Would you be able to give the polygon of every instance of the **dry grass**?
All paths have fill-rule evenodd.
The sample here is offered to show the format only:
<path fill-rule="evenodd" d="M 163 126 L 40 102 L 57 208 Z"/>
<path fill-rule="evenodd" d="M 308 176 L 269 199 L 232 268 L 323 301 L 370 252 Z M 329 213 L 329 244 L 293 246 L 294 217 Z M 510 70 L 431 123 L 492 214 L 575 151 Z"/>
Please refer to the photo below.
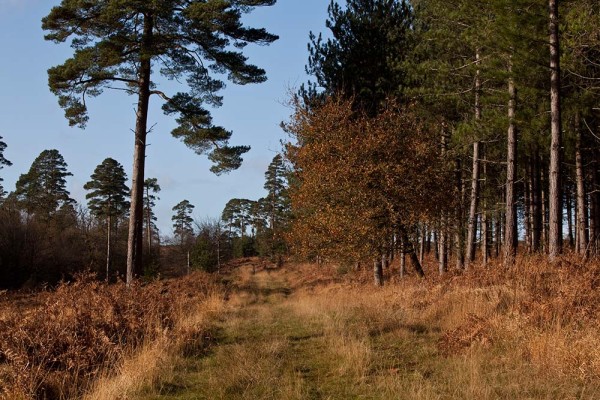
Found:
<path fill-rule="evenodd" d="M 146 365 L 152 365 L 151 358 L 158 359 L 164 338 L 173 332 L 177 332 L 177 337 L 186 337 L 179 330 L 188 325 L 179 323 L 182 315 L 189 315 L 192 308 L 214 291 L 214 285 L 208 277 L 198 274 L 181 280 L 128 287 L 123 284 L 107 285 L 82 277 L 73 283 L 62 284 L 53 292 L 46 292 L 32 298 L 30 307 L 5 308 L 0 326 L 0 396 L 9 399 L 63 399 L 79 397 L 101 376 L 109 376 L 117 369 L 122 370 L 129 368 L 122 362 L 133 353 Z M 140 375 L 134 375 L 130 380 L 138 380 Z"/>

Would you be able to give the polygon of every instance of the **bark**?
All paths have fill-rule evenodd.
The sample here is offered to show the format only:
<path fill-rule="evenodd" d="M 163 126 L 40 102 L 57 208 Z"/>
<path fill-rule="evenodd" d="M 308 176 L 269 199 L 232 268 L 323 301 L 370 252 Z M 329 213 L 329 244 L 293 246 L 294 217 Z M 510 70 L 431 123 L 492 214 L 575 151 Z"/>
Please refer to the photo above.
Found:
<path fill-rule="evenodd" d="M 402 227 L 399 229 L 403 246 L 402 252 L 404 258 L 408 253 L 411 264 L 417 273 L 422 279 L 425 275 L 417 255 L 414 246 L 409 239 L 405 229 Z"/>
<path fill-rule="evenodd" d="M 128 241 L 127 266 L 126 280 L 127 286 L 131 284 L 135 275 L 141 275 L 143 267 L 142 253 L 143 239 L 143 192 L 148 112 L 151 82 L 151 55 L 150 50 L 152 45 L 153 17 L 145 14 L 144 21 L 144 29 L 140 54 L 139 86 L 138 103 L 136 114 L 136 120 L 134 150 L 134 157 L 132 179 L 131 198 Z"/>
<path fill-rule="evenodd" d="M 419 255 L 419 261 L 422 265 L 423 261 L 424 255 L 426 244 L 425 245 L 426 239 L 426 228 L 423 224 L 423 226 L 421 226 L 420 242 Z"/>
<path fill-rule="evenodd" d="M 482 262 L 484 266 L 488 264 L 489 258 L 489 238 L 490 230 L 488 217 L 487 212 L 487 199 L 485 194 L 482 197 L 482 215 L 481 217 L 482 221 L 481 244 Z M 482 174 L 483 175 L 481 183 L 480 192 L 485 193 L 485 187 L 487 182 L 487 165 L 485 151 L 485 147 L 482 147 L 482 165 L 483 169 Z"/>
<path fill-rule="evenodd" d="M 374 261 L 374 281 L 376 286 L 383 286 L 383 275 L 382 258 L 380 257 Z"/>
<path fill-rule="evenodd" d="M 531 210 L 532 208 L 531 215 L 532 223 L 531 230 L 532 240 L 531 249 L 533 253 L 540 252 L 542 227 L 542 218 L 540 174 L 540 163 L 538 149 L 536 148 L 531 164 L 532 173 L 530 178 L 531 180 Z"/>
<path fill-rule="evenodd" d="M 403 278 L 405 273 L 406 263 L 406 257 L 404 249 L 405 247 L 404 239 L 401 236 L 400 241 L 400 268 L 399 275 L 400 273 L 400 278 Z M 422 244 L 421 247 L 422 249 Z"/>
<path fill-rule="evenodd" d="M 548 208 L 547 193 L 545 177 L 545 168 L 543 167 L 540 175 L 541 189 L 541 193 L 540 197 L 541 201 L 542 226 L 541 233 L 541 246 L 546 253 L 548 249 Z"/>
<path fill-rule="evenodd" d="M 573 223 L 573 219 L 572 215 L 573 211 L 572 200 L 573 197 L 572 192 L 572 185 L 568 184 L 565 195 L 567 218 L 568 237 L 569 247 L 572 248 L 574 247 Z"/>
<path fill-rule="evenodd" d="M 466 262 L 467 269 L 475 259 L 477 225 L 477 213 L 479 198 L 480 161 L 480 142 L 476 141 L 473 145 L 472 175 L 471 184 L 471 192 L 469 213 L 468 222 L 467 243 L 466 247 L 467 251 Z"/>
<path fill-rule="evenodd" d="M 456 164 L 456 192 L 460 199 L 459 203 L 456 208 L 455 219 L 455 233 L 456 269 L 464 269 L 464 246 L 463 223 L 463 205 L 462 196 L 463 190 L 462 175 L 461 160 L 457 157 Z"/>
<path fill-rule="evenodd" d="M 562 143 L 561 126 L 560 69 L 559 38 L 558 0 L 549 0 L 550 53 L 551 85 L 550 91 L 551 103 L 551 141 L 550 156 L 549 179 L 549 257 L 551 261 L 554 261 L 562 251 L 562 201 L 560 181 L 561 169 L 561 147 Z"/>
<path fill-rule="evenodd" d="M 107 222 L 107 245 L 106 266 L 106 280 L 108 283 L 109 279 L 109 275 L 111 262 L 111 240 L 112 222 L 112 218 L 110 213 L 109 211 Z"/>
<path fill-rule="evenodd" d="M 582 137 L 581 128 L 579 124 L 579 115 L 576 115 L 576 143 L 575 158 L 576 180 L 576 213 L 577 217 L 576 230 L 576 235 L 577 241 L 576 246 L 576 250 L 580 255 L 587 256 L 588 246 L 586 207 L 585 201 L 586 197 L 584 174 L 584 169 L 581 144 Z"/>
<path fill-rule="evenodd" d="M 516 90 L 513 78 L 509 78 L 509 103 L 508 112 L 509 122 L 507 146 L 507 156 L 506 199 L 504 247 L 504 264 L 507 266 L 512 266 L 515 260 L 516 252 L 517 233 L 516 228 L 516 206 L 515 202 L 516 198 L 514 185 L 516 174 L 517 133 L 515 121 L 516 95 Z"/>

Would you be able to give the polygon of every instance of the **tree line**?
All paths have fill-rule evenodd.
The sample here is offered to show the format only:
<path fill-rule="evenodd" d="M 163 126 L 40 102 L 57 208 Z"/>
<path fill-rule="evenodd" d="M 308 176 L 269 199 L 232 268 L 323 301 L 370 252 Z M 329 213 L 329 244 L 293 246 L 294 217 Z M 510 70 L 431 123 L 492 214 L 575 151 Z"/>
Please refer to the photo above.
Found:
<path fill-rule="evenodd" d="M 381 281 L 381 267 L 397 254 L 410 260 L 420 275 L 424 250 L 433 249 L 442 275 L 453 261 L 458 269 L 468 268 L 476 262 L 488 263 L 491 258 L 499 258 L 507 266 L 513 265 L 517 253 L 546 253 L 552 262 L 568 249 L 584 258 L 598 255 L 600 234 L 599 171 L 600 95 L 597 82 L 600 77 L 600 6 L 594 1 L 523 0 L 478 2 L 470 0 L 447 2 L 436 0 L 347 0 L 343 5 L 331 0 L 326 23 L 328 35 L 310 33 L 307 71 L 313 78 L 292 97 L 294 112 L 284 127 L 293 136 L 285 151 L 293 167 L 294 181 L 290 190 L 294 220 L 289 244 L 309 258 L 329 257 L 350 262 L 374 262 L 376 279 Z"/>

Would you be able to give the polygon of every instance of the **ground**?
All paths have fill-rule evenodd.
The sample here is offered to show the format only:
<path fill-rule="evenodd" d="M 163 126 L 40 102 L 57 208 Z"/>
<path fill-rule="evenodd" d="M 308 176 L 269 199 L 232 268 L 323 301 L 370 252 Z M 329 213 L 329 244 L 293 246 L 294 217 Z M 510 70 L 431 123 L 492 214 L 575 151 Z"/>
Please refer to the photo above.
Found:
<path fill-rule="evenodd" d="M 269 269 L 255 261 L 233 268 L 225 279 L 228 289 L 226 312 L 216 318 L 202 348 L 180 357 L 170 371 L 162 376 L 157 384 L 140 392 L 137 399 L 456 399 L 530 399 L 599 398 L 600 390 L 593 381 L 572 379 L 568 376 L 547 378 L 542 368 L 527 361 L 518 349 L 507 348 L 506 342 L 493 343 L 473 310 L 484 310 L 484 305 L 476 306 L 468 312 L 466 329 L 453 332 L 460 340 L 448 340 L 448 315 L 457 313 L 449 308 L 446 316 L 431 314 L 426 300 L 409 299 L 400 293 L 404 285 L 396 284 L 382 290 L 367 286 L 363 283 L 331 280 L 323 282 L 299 268 Z M 496 306 L 504 302 L 501 292 L 497 297 L 487 294 L 483 296 Z M 412 287 L 406 290 L 412 298 L 422 289 Z"/>

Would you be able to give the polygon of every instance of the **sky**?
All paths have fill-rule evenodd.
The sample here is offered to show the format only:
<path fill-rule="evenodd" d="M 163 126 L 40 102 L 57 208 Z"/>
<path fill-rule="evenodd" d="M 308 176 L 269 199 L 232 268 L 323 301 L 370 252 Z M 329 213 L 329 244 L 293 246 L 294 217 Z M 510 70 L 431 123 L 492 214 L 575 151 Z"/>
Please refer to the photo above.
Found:
<path fill-rule="evenodd" d="M 224 97 L 224 106 L 212 110 L 214 123 L 233 131 L 231 145 L 250 145 L 253 149 L 246 154 L 241 168 L 226 175 L 217 176 L 208 171 L 211 165 L 205 156 L 199 156 L 170 134 L 175 124 L 173 118 L 164 116 L 160 108 L 162 103 L 155 96 L 151 100 L 149 123 L 153 128 L 148 137 L 146 177 L 156 177 L 162 190 L 155 210 L 161 235 L 172 235 L 172 207 L 186 198 L 195 206 L 193 217 L 198 220 L 219 217 L 226 202 L 232 198 L 257 199 L 264 196 L 264 174 L 269 163 L 281 148 L 281 141 L 288 138 L 278 125 L 288 118 L 292 111 L 287 104 L 289 93 L 308 80 L 304 70 L 308 57 L 307 45 L 309 32 L 324 32 L 328 0 L 278 0 L 275 6 L 258 8 L 243 18 L 247 25 L 266 28 L 269 32 L 279 35 L 280 39 L 269 46 L 249 45 L 244 51 L 250 62 L 267 70 L 268 81 L 262 84 L 239 86 L 229 83 L 221 93 Z M 2 48 L 0 63 L 0 134 L 7 145 L 4 156 L 14 164 L 0 171 L 5 191 L 12 191 L 19 176 L 27 172 L 34 159 L 45 149 L 57 149 L 64 157 L 72 176 L 67 179 L 67 188 L 78 203 L 86 204 L 84 186 L 99 163 L 109 156 L 121 162 L 130 177 L 133 163 L 133 134 L 136 99 L 121 92 L 109 91 L 88 101 L 89 121 L 85 130 L 69 127 L 62 110 L 47 85 L 47 69 L 60 64 L 73 54 L 69 45 L 58 45 L 44 40 L 40 21 L 59 0 L 0 0 L 0 44 Z M 184 92 L 186 86 L 176 88 Z"/>

